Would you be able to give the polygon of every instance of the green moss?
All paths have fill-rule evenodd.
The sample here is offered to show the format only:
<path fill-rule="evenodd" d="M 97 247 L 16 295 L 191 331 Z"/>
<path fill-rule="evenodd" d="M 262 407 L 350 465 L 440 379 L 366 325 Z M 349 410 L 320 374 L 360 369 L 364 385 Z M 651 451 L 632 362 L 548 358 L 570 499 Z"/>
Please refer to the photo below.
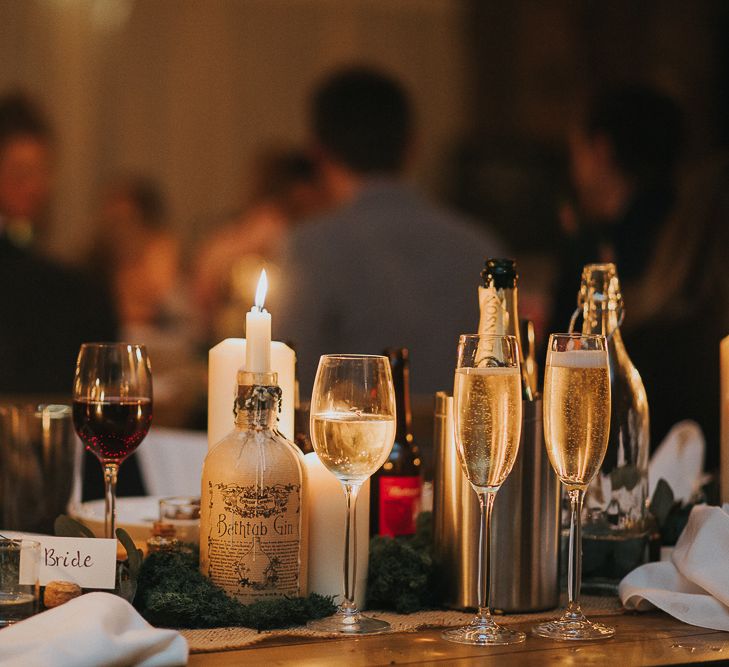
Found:
<path fill-rule="evenodd" d="M 302 598 L 287 598 L 267 599 L 248 605 L 244 605 L 231 598 L 198 571 L 197 558 L 189 553 L 173 552 L 151 553 L 144 561 L 139 576 L 135 605 L 142 615 L 154 626 L 181 628 L 205 628 L 235 626 L 243 626 L 263 630 L 281 628 L 304 624 L 309 620 L 330 615 L 336 610 L 331 598 L 315 594 Z"/>
<path fill-rule="evenodd" d="M 419 516 L 415 536 L 393 538 L 389 537 L 374 537 L 370 543 L 370 550 L 367 595 L 367 607 L 371 609 L 392 609 L 399 613 L 408 613 L 437 606 L 432 545 L 432 518 L 430 513 L 424 513 Z"/>

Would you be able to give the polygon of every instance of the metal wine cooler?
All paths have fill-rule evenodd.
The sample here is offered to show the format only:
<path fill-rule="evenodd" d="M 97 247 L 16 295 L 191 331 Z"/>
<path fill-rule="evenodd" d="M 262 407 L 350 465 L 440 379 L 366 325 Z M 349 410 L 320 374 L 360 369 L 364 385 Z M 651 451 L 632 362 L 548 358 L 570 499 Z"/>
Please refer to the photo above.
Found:
<path fill-rule="evenodd" d="M 523 424 L 519 451 L 513 470 L 497 494 L 492 517 L 492 609 L 507 613 L 541 611 L 557 607 L 559 602 L 559 566 L 560 491 L 558 479 L 550 464 L 543 440 L 542 399 L 523 401 Z M 457 609 L 473 609 L 477 607 L 479 504 L 477 496 L 461 469 L 453 433 L 453 399 L 442 391 L 436 394 L 434 436 L 435 458 L 434 501 L 434 530 L 435 552 L 441 575 L 445 606 Z"/>

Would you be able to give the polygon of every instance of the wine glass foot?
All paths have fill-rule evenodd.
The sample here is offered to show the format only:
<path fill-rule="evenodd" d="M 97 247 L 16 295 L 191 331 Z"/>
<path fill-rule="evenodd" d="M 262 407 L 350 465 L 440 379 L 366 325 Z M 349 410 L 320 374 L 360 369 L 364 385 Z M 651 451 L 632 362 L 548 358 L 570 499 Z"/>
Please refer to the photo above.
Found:
<path fill-rule="evenodd" d="M 615 628 L 598 623 L 590 621 L 582 615 L 577 616 L 566 614 L 561 618 L 546 622 L 533 627 L 531 632 L 536 636 L 558 640 L 577 641 L 606 639 L 613 637 L 615 633 Z"/>
<path fill-rule="evenodd" d="M 390 631 L 391 627 L 388 622 L 372 618 L 365 616 L 358 612 L 352 613 L 343 613 L 339 610 L 335 615 L 320 619 L 312 620 L 307 623 L 307 628 L 313 630 L 324 632 L 332 632 L 347 635 L 355 635 L 378 634 Z"/>
<path fill-rule="evenodd" d="M 509 629 L 499 625 L 491 620 L 486 621 L 477 617 L 473 622 L 466 626 L 446 630 L 441 635 L 442 639 L 452 642 L 471 645 L 492 646 L 515 644 L 524 642 L 526 637 L 525 633 Z"/>

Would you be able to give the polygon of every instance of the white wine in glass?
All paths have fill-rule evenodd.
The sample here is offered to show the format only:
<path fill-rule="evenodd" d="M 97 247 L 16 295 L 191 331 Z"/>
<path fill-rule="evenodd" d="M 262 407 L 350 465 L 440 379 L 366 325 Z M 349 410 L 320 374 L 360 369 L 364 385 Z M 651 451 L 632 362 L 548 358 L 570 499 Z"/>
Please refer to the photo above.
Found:
<path fill-rule="evenodd" d="M 532 629 L 535 635 L 553 639 L 570 640 L 589 640 L 607 638 L 614 636 L 614 628 L 590 621 L 582 613 L 579 602 L 581 575 L 581 516 L 585 490 L 601 466 L 607 448 L 610 424 L 610 382 L 606 338 L 600 335 L 572 334 L 552 334 L 549 339 L 544 388 L 544 409 L 545 439 L 550 462 L 569 494 L 571 510 L 569 545 L 568 591 L 568 607 L 561 618 L 537 625 Z"/>
<path fill-rule="evenodd" d="M 459 340 L 457 369 L 455 374 L 454 397 L 455 438 L 461 466 L 479 499 L 481 520 L 479 537 L 478 612 L 468 625 L 443 632 L 442 637 L 448 641 L 472 645 L 503 645 L 524 642 L 525 634 L 496 624 L 491 615 L 490 606 L 491 552 L 490 545 L 491 517 L 496 493 L 511 472 L 518 453 L 522 416 L 521 379 L 517 339 L 513 336 L 483 335 L 462 335 Z"/>
<path fill-rule="evenodd" d="M 395 395 L 390 365 L 388 357 L 368 355 L 323 355 L 320 360 L 313 389 L 310 412 L 310 429 L 313 446 L 322 463 L 342 484 L 346 500 L 344 571 L 344 599 L 333 617 L 310 621 L 307 626 L 315 630 L 353 635 L 380 633 L 390 630 L 389 622 L 363 616 L 354 603 L 356 574 L 356 501 L 361 486 L 387 459 L 393 447 L 396 423 Z"/>
<path fill-rule="evenodd" d="M 372 414 L 354 414 L 335 412 L 324 412 L 311 417 L 312 440 L 317 443 L 316 452 L 323 464 L 341 481 L 364 481 L 380 468 L 387 459 L 392 445 L 388 448 L 387 443 L 394 442 L 395 420 L 387 416 Z"/>

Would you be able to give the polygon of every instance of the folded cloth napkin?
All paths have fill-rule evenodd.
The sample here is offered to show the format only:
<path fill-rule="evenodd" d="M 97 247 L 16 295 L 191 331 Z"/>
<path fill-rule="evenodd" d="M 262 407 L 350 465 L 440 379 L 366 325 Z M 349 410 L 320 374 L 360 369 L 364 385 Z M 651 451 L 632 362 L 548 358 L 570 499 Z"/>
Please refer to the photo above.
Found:
<path fill-rule="evenodd" d="M 175 630 L 157 629 L 148 624 L 128 602 L 113 594 L 95 592 L 83 595 L 57 607 L 0 630 L 0 666 L 47 667 L 169 667 L 187 664 L 188 642 Z"/>
<path fill-rule="evenodd" d="M 627 575 L 620 583 L 619 595 L 624 606 L 629 609 L 646 610 L 654 606 L 689 624 L 717 630 L 729 631 L 729 568 L 727 564 L 729 557 L 729 503 L 722 508 L 704 505 L 695 506 L 672 554 L 671 561 L 649 563 L 639 567 Z"/>
<path fill-rule="evenodd" d="M 684 420 L 674 425 L 651 457 L 649 464 L 649 498 L 653 497 L 656 486 L 662 477 L 669 485 L 676 500 L 685 504 L 691 502 L 692 498 L 701 486 L 705 449 L 705 439 L 700 426 L 692 420 Z"/>

